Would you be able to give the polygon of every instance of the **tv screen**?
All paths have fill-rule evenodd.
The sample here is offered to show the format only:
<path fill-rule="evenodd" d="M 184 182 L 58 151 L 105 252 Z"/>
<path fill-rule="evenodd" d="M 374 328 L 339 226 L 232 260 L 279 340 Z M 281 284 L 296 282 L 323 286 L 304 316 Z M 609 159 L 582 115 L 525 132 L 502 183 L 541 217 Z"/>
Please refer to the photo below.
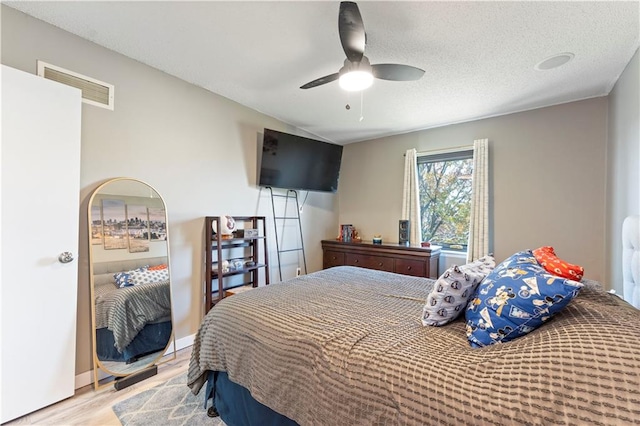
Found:
<path fill-rule="evenodd" d="M 259 178 L 259 186 L 289 189 L 314 191 L 337 192 L 339 173 L 343 146 L 271 130 L 265 128 L 263 140 L 262 157 Z"/>

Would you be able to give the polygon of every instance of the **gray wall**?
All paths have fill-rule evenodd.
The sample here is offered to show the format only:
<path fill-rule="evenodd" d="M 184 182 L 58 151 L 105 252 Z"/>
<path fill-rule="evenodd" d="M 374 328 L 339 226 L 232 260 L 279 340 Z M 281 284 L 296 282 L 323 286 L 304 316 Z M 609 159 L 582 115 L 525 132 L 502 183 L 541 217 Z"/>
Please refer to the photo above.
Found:
<path fill-rule="evenodd" d="M 597 98 L 546 108 L 362 142 L 345 146 L 340 186 L 340 223 L 353 223 L 366 239 L 379 232 L 386 241 L 397 242 L 397 228 L 401 213 L 404 152 L 409 148 L 425 151 L 473 144 L 474 139 L 489 138 L 490 153 L 491 216 L 493 220 L 493 250 L 497 260 L 502 260 L 517 251 L 551 244 L 562 259 L 585 266 L 586 277 L 602 281 L 604 277 L 605 187 L 607 120 L 607 98 Z"/>
<path fill-rule="evenodd" d="M 607 189 L 606 208 L 607 218 L 606 222 L 607 230 L 606 248 L 607 272 L 608 281 L 618 293 L 622 295 L 622 267 L 621 258 L 622 248 L 621 231 L 622 223 L 625 217 L 632 214 L 640 214 L 640 109 L 639 105 L 640 91 L 640 62 L 638 50 L 635 54 L 609 95 L 609 113 L 607 159 Z"/>
<path fill-rule="evenodd" d="M 2 64 L 35 74 L 38 59 L 115 85 L 115 110 L 111 111 L 87 105 L 82 108 L 81 201 L 78 308 L 78 326 L 76 374 L 88 371 L 91 367 L 90 308 L 86 208 L 91 192 L 106 179 L 124 176 L 138 178 L 154 186 L 166 201 L 169 219 L 171 270 L 177 339 L 193 336 L 202 320 L 203 217 L 209 215 L 271 215 L 270 198 L 256 187 L 258 133 L 265 127 L 292 133 L 301 133 L 279 121 L 96 45 L 2 5 Z M 303 224 L 309 271 L 322 269 L 320 240 L 335 234 L 337 219 L 337 196 L 332 194 L 310 193 L 303 211 Z M 271 277 L 277 281 L 275 245 L 272 237 L 270 241 Z M 283 278 L 294 276 L 298 259 L 285 259 L 290 265 L 283 272 Z"/>

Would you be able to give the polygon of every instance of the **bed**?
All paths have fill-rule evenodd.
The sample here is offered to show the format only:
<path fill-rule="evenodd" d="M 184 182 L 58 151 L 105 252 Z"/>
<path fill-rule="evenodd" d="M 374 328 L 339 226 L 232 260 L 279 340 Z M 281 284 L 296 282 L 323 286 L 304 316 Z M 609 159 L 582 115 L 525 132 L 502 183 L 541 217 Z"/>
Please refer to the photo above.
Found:
<path fill-rule="evenodd" d="M 95 324 L 96 328 L 96 354 L 101 361 L 111 361 L 131 363 L 143 356 L 165 349 L 172 333 L 170 289 L 168 279 L 162 281 L 122 288 L 117 286 L 114 277 L 115 273 L 134 269 L 144 266 L 155 266 L 167 263 L 165 256 L 145 259 L 98 263 L 94 264 Z"/>
<path fill-rule="evenodd" d="M 640 312 L 619 297 L 606 293 L 597 282 L 586 280 L 580 294 L 557 315 L 533 332 L 510 342 L 472 349 L 467 339 L 464 315 L 443 327 L 424 327 L 419 319 L 427 295 L 433 288 L 433 280 L 340 265 L 281 283 L 234 295 L 221 301 L 206 315 L 195 338 L 187 381 L 193 393 L 206 392 L 206 398 L 212 398 L 221 417 L 228 425 L 255 424 L 345 425 L 518 424 L 640 424 Z"/>

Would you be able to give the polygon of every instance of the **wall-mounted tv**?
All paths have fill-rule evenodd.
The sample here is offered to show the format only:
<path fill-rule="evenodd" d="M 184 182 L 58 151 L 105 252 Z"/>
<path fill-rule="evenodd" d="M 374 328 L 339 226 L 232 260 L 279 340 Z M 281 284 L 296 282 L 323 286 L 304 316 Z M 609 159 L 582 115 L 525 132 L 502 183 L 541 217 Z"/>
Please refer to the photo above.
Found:
<path fill-rule="evenodd" d="M 262 156 L 259 177 L 259 186 L 299 190 L 330 192 L 337 192 L 343 146 L 285 133 L 269 129 L 264 129 Z"/>

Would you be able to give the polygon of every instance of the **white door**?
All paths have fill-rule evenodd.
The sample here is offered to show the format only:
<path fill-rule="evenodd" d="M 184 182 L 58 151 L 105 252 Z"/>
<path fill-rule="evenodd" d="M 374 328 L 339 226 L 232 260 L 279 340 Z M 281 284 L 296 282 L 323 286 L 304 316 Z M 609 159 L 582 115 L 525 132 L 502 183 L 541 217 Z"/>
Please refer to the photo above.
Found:
<path fill-rule="evenodd" d="M 80 160 L 81 94 L 80 90 L 2 65 L 1 72 L 1 103 L 0 190 L 0 273 L 1 327 L 0 341 L 1 422 L 5 422 L 74 395 L 77 298 Z M 72 252 L 74 260 L 62 264 L 58 258 L 62 252 Z"/>

